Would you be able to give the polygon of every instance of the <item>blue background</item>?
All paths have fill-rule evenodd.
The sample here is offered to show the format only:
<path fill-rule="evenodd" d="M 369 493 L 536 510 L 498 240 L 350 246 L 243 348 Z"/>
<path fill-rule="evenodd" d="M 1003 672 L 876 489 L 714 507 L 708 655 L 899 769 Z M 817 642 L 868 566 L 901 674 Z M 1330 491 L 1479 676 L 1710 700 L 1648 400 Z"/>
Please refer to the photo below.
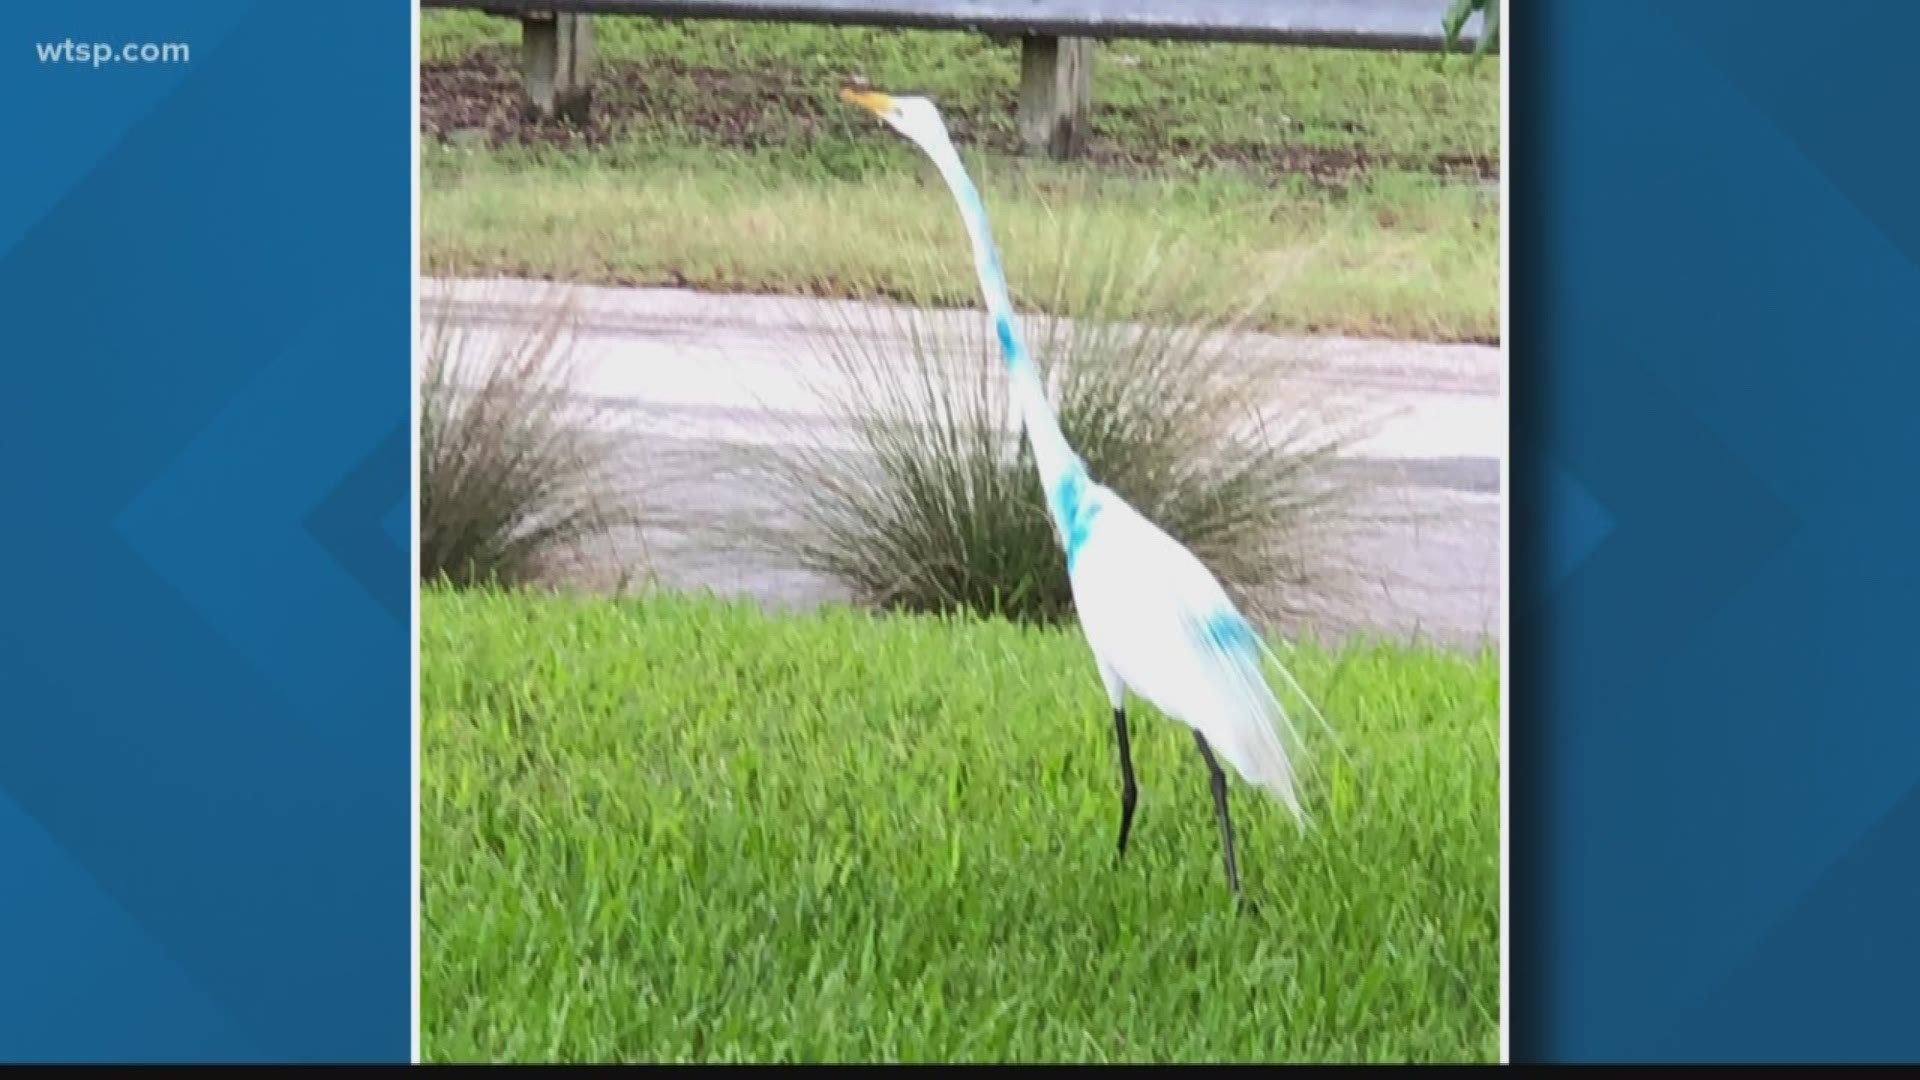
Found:
<path fill-rule="evenodd" d="M 1512 573 L 1511 678 L 1512 1051 L 1514 1060 L 1920 1060 L 1920 428 L 1920 7 L 1920 3 L 1516 2 L 1503 47 L 1511 62 Z"/>
<path fill-rule="evenodd" d="M 0 395 L 0 564 L 10 570 L 0 636 L 0 1059 L 407 1060 L 410 1045 L 409 234 L 411 13 L 406 5 L 197 4 L 118 3 L 9 11 L 0 48 L 6 164 L 0 177 L 0 309 L 7 388 Z M 1920 714 L 1920 572 L 1920 155 L 1919 5 L 1526 3 L 1505 28 L 1512 75 L 1512 1043 L 1515 1060 L 1920 1059 Z M 33 41 L 186 41 L 191 63 L 90 68 L 39 64 Z"/>
<path fill-rule="evenodd" d="M 0 358 L 0 566 L 6 570 L 0 652 L 0 1059 L 408 1061 L 411 1047 L 411 298 L 411 5 L 238 3 L 10 5 L 0 31 Z M 34 42 L 186 42 L 189 64 L 41 64 Z"/>

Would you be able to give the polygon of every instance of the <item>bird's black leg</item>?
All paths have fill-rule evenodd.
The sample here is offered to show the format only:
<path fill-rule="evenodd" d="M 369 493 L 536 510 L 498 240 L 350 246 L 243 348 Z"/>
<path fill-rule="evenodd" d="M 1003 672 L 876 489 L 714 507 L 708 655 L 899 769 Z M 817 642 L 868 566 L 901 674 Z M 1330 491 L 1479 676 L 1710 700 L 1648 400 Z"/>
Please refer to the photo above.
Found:
<path fill-rule="evenodd" d="M 1122 809 L 1118 845 L 1118 857 L 1123 858 L 1125 853 L 1137 797 L 1136 781 L 1130 751 L 1130 742 L 1127 718 L 1123 707 L 1118 707 L 1113 711 L 1123 783 L 1122 794 Z"/>
<path fill-rule="evenodd" d="M 1223 838 L 1225 865 L 1231 891 L 1237 898 L 1241 892 L 1237 868 L 1233 832 L 1227 804 L 1227 779 L 1213 752 L 1203 735 L 1196 729 L 1193 733 L 1196 744 L 1210 771 L 1211 789 Z"/>

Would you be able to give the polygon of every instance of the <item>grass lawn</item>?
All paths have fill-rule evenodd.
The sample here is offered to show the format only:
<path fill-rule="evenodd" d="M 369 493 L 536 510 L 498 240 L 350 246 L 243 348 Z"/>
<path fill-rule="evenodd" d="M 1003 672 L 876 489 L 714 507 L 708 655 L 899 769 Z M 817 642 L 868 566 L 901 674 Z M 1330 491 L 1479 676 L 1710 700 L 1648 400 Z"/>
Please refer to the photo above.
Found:
<path fill-rule="evenodd" d="M 1264 326 L 1444 340 L 1496 340 L 1499 328 L 1497 189 L 1500 108 L 1497 62 L 1264 46 L 1121 42 L 1104 44 L 1095 62 L 1095 139 L 1087 161 L 1066 166 L 1019 157 L 1013 121 L 1019 50 L 978 35 L 635 18 L 599 19 L 596 111 L 584 126 L 530 123 L 518 114 L 517 23 L 471 13 L 427 12 L 422 15 L 423 261 L 433 275 L 493 274 L 841 295 L 909 295 L 946 303 L 973 303 L 975 290 L 957 215 L 929 165 L 905 141 L 834 97 L 848 76 L 936 97 L 987 197 L 1016 288 L 1049 270 L 1053 219 L 1066 212 L 1092 214 L 1101 227 L 1199 242 L 1281 286 L 1259 317 Z M 900 253 L 934 244 L 950 269 L 936 274 Z"/>
<path fill-rule="evenodd" d="M 1400 648 L 1301 649 L 1295 672 L 1341 732 L 1347 758 L 1324 754 L 1322 780 L 1307 789 L 1317 827 L 1302 834 L 1276 803 L 1233 781 L 1233 810 L 1252 915 L 1230 906 L 1205 770 L 1185 730 L 1136 705 L 1133 743 L 1142 792 L 1128 858 L 1115 864 L 1119 782 L 1110 716 L 1084 644 L 1076 634 L 985 622 L 871 616 L 846 610 L 776 617 L 742 604 L 660 596 L 624 601 L 427 590 L 422 599 L 422 1040 L 426 1060 L 1498 1060 L 1498 660 Z"/>

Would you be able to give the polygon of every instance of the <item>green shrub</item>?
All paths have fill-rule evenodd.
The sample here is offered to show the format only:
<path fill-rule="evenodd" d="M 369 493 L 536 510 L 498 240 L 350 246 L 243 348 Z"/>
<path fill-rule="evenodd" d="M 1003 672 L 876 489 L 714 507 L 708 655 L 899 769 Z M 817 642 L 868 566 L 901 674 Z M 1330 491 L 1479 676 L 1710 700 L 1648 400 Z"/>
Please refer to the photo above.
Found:
<path fill-rule="evenodd" d="M 1351 429 L 1289 359 L 1249 355 L 1239 331 L 1272 275 L 1152 236 L 1118 236 L 1059 222 L 1060 249 L 1049 253 L 1052 297 L 1015 306 L 1061 313 L 1022 316 L 1029 346 L 1052 389 L 1063 429 L 1094 475 L 1195 551 L 1251 615 L 1274 618 L 1336 582 L 1340 534 L 1359 473 L 1334 467 Z M 1063 555 L 1052 534 L 1029 452 L 1011 414 L 999 348 L 979 311 L 936 311 L 909 304 L 848 306 L 839 321 L 812 334 L 826 378 L 812 387 L 837 423 L 801 427 L 787 444 L 747 450 L 743 476 L 757 483 L 779 509 L 779 523 L 759 522 L 753 532 L 767 547 L 847 587 L 859 600 L 882 607 L 927 612 L 964 611 L 1046 623 L 1071 617 L 1072 603 Z M 948 251 L 948 244 L 920 243 L 916 251 Z"/>
<path fill-rule="evenodd" d="M 420 394 L 420 571 L 423 579 L 463 586 L 485 583 L 512 586 L 527 585 L 640 520 L 633 464 L 624 460 L 611 406 L 571 392 L 577 367 L 570 345 L 573 308 L 563 300 L 524 306 L 540 314 L 532 322 L 512 317 L 481 328 L 454 319 L 452 305 L 439 305 L 426 327 Z"/>

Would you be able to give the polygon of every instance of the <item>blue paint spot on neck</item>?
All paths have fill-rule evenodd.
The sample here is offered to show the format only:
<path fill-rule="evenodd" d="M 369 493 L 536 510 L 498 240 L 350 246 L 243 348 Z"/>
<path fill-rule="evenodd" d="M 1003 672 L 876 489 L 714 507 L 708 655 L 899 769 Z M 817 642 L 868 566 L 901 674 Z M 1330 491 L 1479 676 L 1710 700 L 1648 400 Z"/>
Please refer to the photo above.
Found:
<path fill-rule="evenodd" d="M 999 342 L 1006 360 L 1010 363 L 1016 359 L 1018 346 L 1014 337 L 1013 329 L 1010 320 L 1003 315 L 996 318 L 996 330 Z"/>
<path fill-rule="evenodd" d="M 1062 531 L 1069 572 L 1073 571 L 1079 556 L 1091 532 L 1091 526 L 1102 510 L 1098 500 L 1087 498 L 1087 475 L 1083 464 L 1075 460 L 1056 486 L 1053 495 L 1054 509 Z"/>
<path fill-rule="evenodd" d="M 996 290 L 1004 291 L 1006 287 L 1004 272 L 996 249 L 990 235 L 983 232 L 984 254 L 989 276 Z"/>

